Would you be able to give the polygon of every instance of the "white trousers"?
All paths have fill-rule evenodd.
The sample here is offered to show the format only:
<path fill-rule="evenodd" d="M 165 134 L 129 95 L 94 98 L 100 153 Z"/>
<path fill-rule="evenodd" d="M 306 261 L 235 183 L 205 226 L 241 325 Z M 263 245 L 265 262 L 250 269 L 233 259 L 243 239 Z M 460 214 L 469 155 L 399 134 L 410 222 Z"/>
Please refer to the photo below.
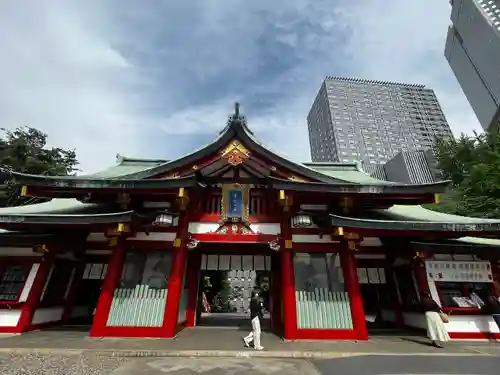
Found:
<path fill-rule="evenodd" d="M 245 341 L 249 343 L 253 341 L 254 343 L 254 348 L 258 348 L 262 346 L 260 341 L 261 335 L 261 329 L 259 317 L 257 316 L 251 320 L 251 324 L 252 330 L 249 334 L 249 335 L 245 337 Z"/>

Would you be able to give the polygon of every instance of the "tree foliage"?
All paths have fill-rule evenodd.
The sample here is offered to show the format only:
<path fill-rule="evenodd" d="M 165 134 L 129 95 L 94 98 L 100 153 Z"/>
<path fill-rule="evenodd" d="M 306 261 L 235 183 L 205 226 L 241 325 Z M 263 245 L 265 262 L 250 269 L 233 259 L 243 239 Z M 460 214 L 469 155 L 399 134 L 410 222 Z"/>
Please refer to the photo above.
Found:
<path fill-rule="evenodd" d="M 461 215 L 492 218 L 500 218 L 500 132 L 497 128 L 485 133 L 479 134 L 475 133 L 473 137 L 462 134 L 459 139 L 436 139 L 434 147 L 439 169 L 441 170 L 444 178 L 451 180 L 452 186 L 445 199 L 445 205 L 441 204 L 433 207 L 438 210 Z"/>
<path fill-rule="evenodd" d="M 47 135 L 39 130 L 29 127 L 20 127 L 12 131 L 3 128 L 1 129 L 2 135 L 0 139 L 0 167 L 7 169 L 28 174 L 51 175 L 66 175 L 73 174 L 77 171 L 76 167 L 78 164 L 75 151 L 56 147 L 47 147 Z M 13 206 L 23 204 L 34 203 L 33 199 L 18 197 L 19 192 L 15 182 L 7 173 L 3 177 L 2 193 L 0 196 L 0 206 Z"/>

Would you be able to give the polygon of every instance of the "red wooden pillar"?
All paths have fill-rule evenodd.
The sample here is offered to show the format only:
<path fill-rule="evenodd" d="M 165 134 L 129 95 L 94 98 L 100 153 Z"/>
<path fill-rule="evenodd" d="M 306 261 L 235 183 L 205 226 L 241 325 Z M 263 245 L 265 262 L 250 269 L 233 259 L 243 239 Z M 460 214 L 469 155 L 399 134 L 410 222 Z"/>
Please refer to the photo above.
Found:
<path fill-rule="evenodd" d="M 489 259 L 492 269 L 493 283 L 492 294 L 497 297 L 500 297 L 500 267 L 498 266 L 498 262 L 497 258 L 493 258 L 495 259 Z"/>
<path fill-rule="evenodd" d="M 202 254 L 195 250 L 190 253 L 188 261 L 186 280 L 188 287 L 189 292 L 188 299 L 188 303 L 186 313 L 186 321 L 185 323 L 186 327 L 194 327 L 196 324 L 196 313 L 198 298 L 198 294 L 199 278 Z"/>
<path fill-rule="evenodd" d="M 24 305 L 23 304 L 21 315 L 17 326 L 20 333 L 29 330 L 36 310 L 40 302 L 41 297 L 49 276 L 52 267 L 54 263 L 55 254 L 51 253 L 45 253 L 42 258 L 40 264 L 27 299 Z"/>
<path fill-rule="evenodd" d="M 349 296 L 353 327 L 356 333 L 357 340 L 368 340 L 368 333 L 366 325 L 365 314 L 359 284 L 356 261 L 354 251 L 348 249 L 345 243 L 345 248 L 341 251 L 340 256 L 344 279 L 345 286 Z"/>
<path fill-rule="evenodd" d="M 417 291 L 420 296 L 423 293 L 430 293 L 425 266 L 425 260 L 418 258 L 412 259 L 412 268 L 417 286 L 418 290 Z"/>
<path fill-rule="evenodd" d="M 296 338 L 297 328 L 297 321 L 296 302 L 294 278 L 294 271 L 292 245 L 293 246 L 290 224 L 290 217 L 284 213 L 281 222 L 281 236 L 280 247 L 281 269 L 281 282 L 283 305 L 282 303 L 283 313 L 283 338 L 287 340 L 292 340 Z"/>
<path fill-rule="evenodd" d="M 179 227 L 176 239 L 175 238 L 173 252 L 172 267 L 169 280 L 167 298 L 164 317 L 162 330 L 163 330 L 162 336 L 168 338 L 173 338 L 176 334 L 179 307 L 182 290 L 182 284 L 184 271 L 186 263 L 187 251 L 186 243 L 188 235 L 188 231 L 189 219 L 186 211 L 182 211 L 179 218 Z"/>
<path fill-rule="evenodd" d="M 80 283 L 81 283 L 86 263 L 83 257 L 74 263 L 74 270 L 73 277 L 69 286 L 70 289 L 66 297 L 64 311 L 62 317 L 62 324 L 68 324 L 70 320 L 71 312 L 77 296 L 77 291 Z"/>
<path fill-rule="evenodd" d="M 107 323 L 108 318 L 115 289 L 119 284 L 125 260 L 125 247 L 124 240 L 120 238 L 116 247 L 113 248 L 109 260 L 108 266 L 99 298 L 97 304 L 92 326 L 89 337 L 103 337 Z"/>
<path fill-rule="evenodd" d="M 272 302 L 271 323 L 273 329 L 280 329 L 282 326 L 282 320 L 281 287 L 281 260 L 280 253 L 273 253 L 271 257 L 271 296 Z"/>

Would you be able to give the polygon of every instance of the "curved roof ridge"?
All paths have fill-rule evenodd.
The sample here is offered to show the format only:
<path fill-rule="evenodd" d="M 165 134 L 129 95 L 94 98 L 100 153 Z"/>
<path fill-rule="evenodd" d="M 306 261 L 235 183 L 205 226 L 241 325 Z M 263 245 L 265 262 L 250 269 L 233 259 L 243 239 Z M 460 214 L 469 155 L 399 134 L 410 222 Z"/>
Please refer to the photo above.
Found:
<path fill-rule="evenodd" d="M 280 153 L 275 151 L 264 143 L 256 138 L 253 134 L 254 133 L 250 132 L 248 128 L 243 130 L 248 130 L 248 131 L 246 135 L 255 143 L 261 147 L 265 149 L 279 157 L 285 160 L 286 162 L 294 164 L 303 168 L 307 170 L 311 173 L 317 175 L 315 176 L 331 179 L 332 177 L 326 174 L 320 172 L 304 164 L 305 163 L 296 162 L 290 159 L 286 156 Z"/>
<path fill-rule="evenodd" d="M 129 163 L 156 163 L 160 164 L 168 162 L 170 160 L 160 159 L 153 159 L 141 158 L 129 157 L 118 154 L 117 155 L 117 165 L 123 165 Z"/>
<path fill-rule="evenodd" d="M 217 136 L 216 139 L 184 155 L 174 159 L 165 161 L 165 162 L 147 169 L 143 171 L 122 176 L 125 179 L 130 176 L 136 176 L 145 173 L 151 172 L 156 169 L 168 168 L 169 164 L 173 164 L 180 160 L 193 156 L 199 152 L 204 150 L 204 149 L 217 142 L 226 135 L 222 133 Z"/>

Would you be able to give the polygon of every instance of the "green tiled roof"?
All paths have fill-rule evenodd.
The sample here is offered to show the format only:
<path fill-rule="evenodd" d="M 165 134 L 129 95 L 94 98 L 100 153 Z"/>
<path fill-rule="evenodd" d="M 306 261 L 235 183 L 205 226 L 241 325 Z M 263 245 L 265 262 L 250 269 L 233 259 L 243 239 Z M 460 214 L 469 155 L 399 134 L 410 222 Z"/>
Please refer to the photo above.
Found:
<path fill-rule="evenodd" d="M 168 162 L 167 160 L 145 159 L 140 159 L 128 158 L 118 155 L 117 160 L 117 164 L 113 166 L 107 168 L 102 171 L 92 174 L 78 176 L 84 179 L 98 179 L 121 178 L 138 173 Z"/>
<path fill-rule="evenodd" d="M 418 205 L 413 206 L 399 205 L 394 205 L 388 209 L 382 210 L 373 210 L 388 218 L 395 220 L 418 221 L 438 222 L 449 223 L 498 223 L 500 220 L 496 219 L 487 219 L 468 217 L 443 213 L 430 210 Z"/>
<path fill-rule="evenodd" d="M 75 199 L 52 199 L 51 201 L 42 203 L 21 206 L 0 208 L 0 215 L 7 215 L 11 216 L 16 215 L 22 216 L 27 215 L 31 216 L 36 215 L 77 215 L 100 214 L 106 212 L 104 205 L 97 204 L 83 203 Z"/>
<path fill-rule="evenodd" d="M 133 210 L 125 211 L 120 211 L 114 205 L 83 203 L 75 199 L 53 199 L 52 201 L 37 204 L 13 207 L 0 208 L 0 223 L 7 225 L 20 225 L 29 230 L 31 225 L 41 224 L 46 225 L 77 224 L 89 225 L 90 224 L 106 224 L 120 222 L 127 222 L 131 221 L 135 214 Z"/>
<path fill-rule="evenodd" d="M 487 219 L 475 218 L 446 214 L 432 211 L 419 206 L 411 206 L 395 205 L 387 209 L 374 209 L 366 211 L 357 216 L 346 216 L 335 214 L 330 214 L 333 226 L 343 226 L 353 228 L 388 230 L 405 230 L 428 231 L 455 232 L 469 233 L 480 232 L 500 232 L 500 220 L 496 219 Z"/>
<path fill-rule="evenodd" d="M 470 244 L 475 245 L 483 245 L 489 246 L 500 247 L 500 239 L 485 238 L 479 237 L 463 237 L 453 240 L 462 243 Z"/>
<path fill-rule="evenodd" d="M 336 163 L 303 163 L 303 165 L 307 167 L 330 177 L 331 177 L 348 182 L 369 185 L 398 185 L 397 183 L 388 181 L 380 180 L 372 177 L 362 170 L 358 164 L 354 163 L 350 164 Z"/>

